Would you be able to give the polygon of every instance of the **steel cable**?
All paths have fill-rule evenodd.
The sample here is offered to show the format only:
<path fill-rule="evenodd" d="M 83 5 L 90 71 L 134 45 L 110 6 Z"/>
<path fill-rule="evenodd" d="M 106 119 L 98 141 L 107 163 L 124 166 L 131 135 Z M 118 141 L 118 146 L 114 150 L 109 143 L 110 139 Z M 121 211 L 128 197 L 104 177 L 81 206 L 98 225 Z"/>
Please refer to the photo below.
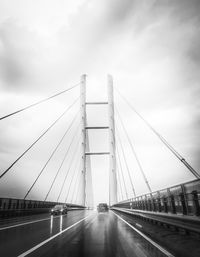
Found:
<path fill-rule="evenodd" d="M 69 165 L 69 167 L 64 178 L 61 188 L 59 194 L 57 198 L 57 203 L 62 193 L 64 186 L 70 170 L 73 162 L 76 155 L 75 154 L 77 151 L 77 147 L 80 142 L 81 137 L 79 137 L 79 138 L 76 145 L 72 155 L 71 161 Z"/>
<path fill-rule="evenodd" d="M 122 188 L 121 181 L 119 173 L 119 168 L 117 164 L 116 170 L 117 172 L 116 171 L 117 175 L 117 178 L 119 179 L 117 179 L 120 191 L 121 195 L 121 199 L 123 200 L 124 199 L 122 191 Z"/>
<path fill-rule="evenodd" d="M 72 193 L 71 204 L 73 201 L 74 196 L 78 183 L 76 182 L 78 182 L 80 178 L 79 175 L 80 175 L 78 172 L 75 180 L 74 187 Z"/>
<path fill-rule="evenodd" d="M 62 113 L 45 131 L 28 147 L 11 165 L 0 175 L 0 180 L 16 163 L 34 146 L 50 129 L 67 113 L 78 100 L 81 97 L 79 97 Z"/>
<path fill-rule="evenodd" d="M 146 176 L 141 164 L 137 155 L 135 148 L 134 148 L 130 138 L 126 129 L 123 122 L 118 110 L 115 105 L 115 108 L 117 112 L 118 117 L 126 136 L 130 146 L 132 150 L 133 154 L 135 158 L 141 173 L 146 184 L 148 189 L 150 192 L 151 193 L 152 191 Z"/>
<path fill-rule="evenodd" d="M 81 83 L 77 83 L 79 84 L 76 84 L 73 86 L 67 89 L 55 94 L 51 96 L 41 100 L 37 102 L 27 106 L 23 108 L 11 113 L 4 116 L 0 117 L 0 120 L 2 120 L 14 115 L 21 112 L 31 108 L 42 103 L 47 101 L 60 95 L 78 86 Z"/>
<path fill-rule="evenodd" d="M 72 143 L 73 143 L 75 138 L 77 135 L 78 130 L 80 126 L 80 124 L 79 124 L 74 134 L 74 136 L 73 136 L 68 148 L 67 149 L 67 150 L 61 163 L 58 169 L 51 185 L 48 192 L 47 193 L 45 197 L 44 201 L 46 201 L 52 189 L 55 182 L 62 167 L 65 161 L 71 147 Z"/>
<path fill-rule="evenodd" d="M 66 203 L 68 198 L 72 183 L 72 182 L 75 177 L 76 171 L 78 175 L 78 171 L 80 171 L 81 160 L 80 158 L 79 162 L 77 162 L 74 168 L 74 172 L 71 178 L 68 190 L 67 189 L 67 194 L 65 199 L 65 203 Z"/>
<path fill-rule="evenodd" d="M 181 161 L 194 176 L 198 179 L 200 179 L 200 174 L 186 161 L 184 157 L 179 154 L 167 141 L 167 140 L 156 131 L 147 120 L 142 117 L 138 111 L 136 111 L 136 110 L 123 95 L 115 88 L 115 89 L 122 98 L 127 104 L 143 121 L 150 129 L 164 144 L 177 158 Z"/>
<path fill-rule="evenodd" d="M 121 148 L 123 157 L 126 167 L 126 168 L 128 172 L 128 174 L 131 185 L 134 196 L 136 197 L 135 189 L 133 185 L 132 179 L 130 173 L 130 172 L 127 161 L 126 159 L 124 150 L 122 144 L 118 129 L 116 127 L 118 137 L 119 139 L 119 144 Z"/>
<path fill-rule="evenodd" d="M 50 156 L 43 167 L 39 173 L 37 177 L 27 192 L 24 198 L 25 199 L 26 199 L 32 189 L 38 180 L 39 178 L 42 174 L 45 169 L 50 161 L 53 157 L 56 152 L 66 136 L 71 127 L 78 116 L 78 113 L 77 113 L 68 127 L 64 134 L 61 138 L 56 146 L 50 155 Z"/>
<path fill-rule="evenodd" d="M 119 151 L 117 146 L 116 144 L 116 149 L 117 157 L 119 161 L 119 163 L 120 169 L 119 169 L 121 172 L 121 174 L 124 186 L 125 192 L 127 198 L 128 200 L 128 195 L 126 186 L 124 176 L 122 169 L 121 159 L 120 158 Z"/>

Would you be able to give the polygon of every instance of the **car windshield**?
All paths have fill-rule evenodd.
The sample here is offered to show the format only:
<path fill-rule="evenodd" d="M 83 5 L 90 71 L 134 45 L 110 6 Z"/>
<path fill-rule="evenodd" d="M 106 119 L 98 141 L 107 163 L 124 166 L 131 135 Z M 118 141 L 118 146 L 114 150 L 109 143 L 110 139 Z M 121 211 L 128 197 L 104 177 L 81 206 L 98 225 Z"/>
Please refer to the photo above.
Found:
<path fill-rule="evenodd" d="M 56 209 L 63 209 L 63 206 L 61 205 L 57 205 L 53 208 Z"/>
<path fill-rule="evenodd" d="M 106 203 L 100 203 L 99 206 L 101 208 L 107 208 L 108 207 Z"/>

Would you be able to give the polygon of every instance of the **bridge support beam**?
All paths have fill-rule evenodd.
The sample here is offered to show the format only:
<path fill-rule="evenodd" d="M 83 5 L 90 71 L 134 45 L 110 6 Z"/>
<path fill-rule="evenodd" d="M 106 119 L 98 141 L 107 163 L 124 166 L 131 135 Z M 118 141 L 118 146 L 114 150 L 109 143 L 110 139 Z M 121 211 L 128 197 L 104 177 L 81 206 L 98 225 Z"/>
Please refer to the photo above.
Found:
<path fill-rule="evenodd" d="M 109 147 L 110 151 L 109 166 L 109 205 L 111 206 L 117 203 L 117 188 L 116 169 L 116 153 L 115 136 L 115 132 L 114 113 L 114 106 L 113 87 L 113 79 L 111 75 L 108 75 L 108 110 L 109 130 Z"/>
<path fill-rule="evenodd" d="M 81 138 L 82 136 L 81 143 L 81 154 L 82 158 L 81 163 L 81 171 L 82 175 L 81 186 L 81 200 L 80 204 L 84 206 L 85 206 L 86 202 L 86 158 L 85 154 L 86 150 L 86 128 L 85 130 L 86 124 L 86 76 L 85 74 L 81 76 L 80 89 L 80 104 L 81 122 Z"/>
<path fill-rule="evenodd" d="M 86 194 L 85 205 L 88 207 L 93 209 L 94 206 L 93 191 L 92 177 L 91 170 L 91 160 L 90 156 L 86 155 L 86 153 L 85 152 L 86 166 Z M 88 132 L 86 129 L 86 151 L 89 152 L 90 152 L 89 139 Z M 86 122 L 87 124 L 87 119 Z"/>

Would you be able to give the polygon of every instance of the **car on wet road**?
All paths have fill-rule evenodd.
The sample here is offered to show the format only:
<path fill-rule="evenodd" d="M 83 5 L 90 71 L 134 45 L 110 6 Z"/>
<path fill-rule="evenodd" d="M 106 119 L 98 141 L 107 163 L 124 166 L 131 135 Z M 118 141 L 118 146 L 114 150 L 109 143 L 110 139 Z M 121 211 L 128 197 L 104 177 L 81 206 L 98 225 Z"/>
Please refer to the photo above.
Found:
<path fill-rule="evenodd" d="M 99 203 L 99 205 L 97 207 L 98 212 L 108 212 L 109 209 L 107 204 L 105 203 Z"/>
<path fill-rule="evenodd" d="M 67 206 L 65 205 L 55 205 L 51 210 L 51 215 L 58 215 L 67 214 L 68 210 Z"/>

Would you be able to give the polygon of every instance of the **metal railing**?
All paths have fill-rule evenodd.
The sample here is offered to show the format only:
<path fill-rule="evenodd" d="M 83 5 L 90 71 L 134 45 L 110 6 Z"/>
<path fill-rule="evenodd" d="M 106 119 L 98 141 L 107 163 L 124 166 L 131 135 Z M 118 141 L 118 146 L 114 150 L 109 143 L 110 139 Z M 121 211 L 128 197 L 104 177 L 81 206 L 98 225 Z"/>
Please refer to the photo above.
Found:
<path fill-rule="evenodd" d="M 123 208 L 136 210 L 147 211 L 160 213 L 173 214 L 181 215 L 200 216 L 200 180 L 199 179 L 192 181 L 174 186 L 169 188 L 164 189 L 136 197 L 117 203 L 113 207 Z"/>
<path fill-rule="evenodd" d="M 4 217 L 19 216 L 37 214 L 42 213 L 49 212 L 51 208 L 55 206 L 57 204 L 65 204 L 61 202 L 56 202 L 32 200 L 17 199 L 9 198 L 0 198 L 0 217 Z M 78 205 L 74 204 L 69 204 L 67 203 L 68 208 L 79 209 L 83 209 L 86 207 Z"/>

